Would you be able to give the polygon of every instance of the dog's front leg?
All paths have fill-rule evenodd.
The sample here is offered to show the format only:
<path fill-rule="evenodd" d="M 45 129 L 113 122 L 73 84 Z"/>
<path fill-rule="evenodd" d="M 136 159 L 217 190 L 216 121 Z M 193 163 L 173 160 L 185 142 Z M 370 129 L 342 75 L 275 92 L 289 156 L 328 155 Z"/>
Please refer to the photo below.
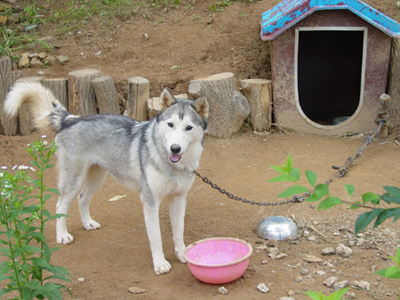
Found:
<path fill-rule="evenodd" d="M 187 204 L 186 198 L 187 194 L 180 194 L 173 197 L 169 205 L 169 211 L 175 247 L 175 252 L 178 258 L 181 262 L 185 263 L 184 254 L 185 247 L 184 240 L 184 221 L 186 206 L 186 202 Z"/>
<path fill-rule="evenodd" d="M 171 269 L 171 266 L 165 258 L 162 247 L 162 243 L 160 227 L 159 218 L 159 209 L 160 203 L 152 201 L 150 202 L 142 201 L 143 203 L 144 215 L 147 233 L 150 244 L 152 255 L 155 274 L 159 275 L 164 273 L 168 273 Z"/>

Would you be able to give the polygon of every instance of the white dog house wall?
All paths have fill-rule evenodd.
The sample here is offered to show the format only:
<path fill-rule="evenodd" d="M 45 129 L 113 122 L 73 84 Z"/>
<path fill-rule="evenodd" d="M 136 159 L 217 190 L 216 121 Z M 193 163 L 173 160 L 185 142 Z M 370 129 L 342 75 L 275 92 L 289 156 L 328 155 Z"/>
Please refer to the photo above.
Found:
<path fill-rule="evenodd" d="M 376 129 L 374 121 L 378 108 L 381 94 L 386 92 L 386 88 L 392 38 L 400 38 L 400 27 L 398 23 L 359 0 L 286 0 L 262 14 L 261 27 L 261 38 L 270 42 L 274 114 L 275 122 L 278 126 L 302 133 L 330 135 L 342 135 L 347 133 L 364 132 Z"/>

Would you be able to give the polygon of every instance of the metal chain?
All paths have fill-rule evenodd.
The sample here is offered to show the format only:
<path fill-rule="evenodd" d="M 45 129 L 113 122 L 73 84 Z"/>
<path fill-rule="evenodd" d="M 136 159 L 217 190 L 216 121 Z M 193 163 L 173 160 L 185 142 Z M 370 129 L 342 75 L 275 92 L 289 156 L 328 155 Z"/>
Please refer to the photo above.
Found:
<path fill-rule="evenodd" d="M 202 179 L 202 181 L 218 191 L 222 194 L 226 195 L 230 199 L 231 199 L 252 205 L 265 206 L 276 206 L 285 204 L 302 202 L 314 192 L 314 190 L 300 195 L 295 195 L 291 198 L 287 200 L 276 202 L 261 202 L 249 200 L 235 195 L 218 186 L 206 177 L 202 175 L 197 171 L 194 171 L 195 175 Z M 375 137 L 380 131 L 382 127 L 386 122 L 383 120 L 381 120 L 375 132 L 370 136 L 366 137 L 366 140 L 362 147 L 357 150 L 355 157 L 348 157 L 345 163 L 340 167 L 333 166 L 331 167 L 337 170 L 325 183 L 327 186 L 331 183 L 334 178 L 340 178 L 345 176 L 348 172 L 348 170 L 355 160 L 361 156 L 364 150 L 372 141 Z"/>

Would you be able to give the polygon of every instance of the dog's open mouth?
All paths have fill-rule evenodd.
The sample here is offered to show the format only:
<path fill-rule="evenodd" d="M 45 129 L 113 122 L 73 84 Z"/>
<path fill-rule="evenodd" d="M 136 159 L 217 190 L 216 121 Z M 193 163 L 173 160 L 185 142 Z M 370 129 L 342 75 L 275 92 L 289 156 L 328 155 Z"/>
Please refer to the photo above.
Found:
<path fill-rule="evenodd" d="M 180 161 L 181 157 L 181 155 L 177 154 L 171 154 L 170 157 L 170 159 L 172 163 L 176 163 Z"/>

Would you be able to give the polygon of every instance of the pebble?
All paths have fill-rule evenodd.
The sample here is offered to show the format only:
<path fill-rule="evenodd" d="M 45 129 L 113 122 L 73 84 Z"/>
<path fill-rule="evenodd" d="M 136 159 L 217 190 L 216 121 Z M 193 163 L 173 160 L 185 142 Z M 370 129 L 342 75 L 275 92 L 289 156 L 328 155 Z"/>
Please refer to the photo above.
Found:
<path fill-rule="evenodd" d="M 218 292 L 223 295 L 224 295 L 228 294 L 228 290 L 224 287 L 223 286 L 218 288 Z"/>
<path fill-rule="evenodd" d="M 131 287 L 127 290 L 131 293 L 134 294 L 140 294 L 145 292 L 146 290 L 142 288 L 136 287 Z"/>
<path fill-rule="evenodd" d="M 313 255 L 306 255 L 303 259 L 303 261 L 310 263 L 317 263 L 322 262 L 322 259 Z"/>
<path fill-rule="evenodd" d="M 341 281 L 334 284 L 334 288 L 335 290 L 339 290 L 349 286 L 350 284 L 348 280 L 343 280 L 345 281 Z"/>
<path fill-rule="evenodd" d="M 84 282 L 85 280 L 85 278 L 81 277 L 76 279 L 78 280 L 76 281 L 80 282 Z"/>
<path fill-rule="evenodd" d="M 296 300 L 292 297 L 281 297 L 280 300 Z"/>
<path fill-rule="evenodd" d="M 301 272 L 302 275 L 307 275 L 308 273 L 308 269 L 302 269 Z"/>
<path fill-rule="evenodd" d="M 352 254 L 352 249 L 342 244 L 339 244 L 336 248 L 336 254 L 337 254 L 344 257 L 350 257 Z"/>
<path fill-rule="evenodd" d="M 322 271 L 316 271 L 316 275 L 317 274 L 321 276 L 325 275 L 326 273 L 325 272 L 321 270 Z"/>
<path fill-rule="evenodd" d="M 263 293 L 267 293 L 269 292 L 269 288 L 263 283 L 261 283 L 257 285 L 257 289 L 261 292 Z"/>
<path fill-rule="evenodd" d="M 337 277 L 333 276 L 332 276 L 328 278 L 322 283 L 328 287 L 332 287 L 337 281 Z"/>
<path fill-rule="evenodd" d="M 352 284 L 356 287 L 358 287 L 362 289 L 367 290 L 369 291 L 371 288 L 371 286 L 369 282 L 365 281 L 356 281 Z"/>
<path fill-rule="evenodd" d="M 321 252 L 322 255 L 332 255 L 336 253 L 335 249 L 332 247 L 326 247 L 328 248 L 324 248 Z"/>

